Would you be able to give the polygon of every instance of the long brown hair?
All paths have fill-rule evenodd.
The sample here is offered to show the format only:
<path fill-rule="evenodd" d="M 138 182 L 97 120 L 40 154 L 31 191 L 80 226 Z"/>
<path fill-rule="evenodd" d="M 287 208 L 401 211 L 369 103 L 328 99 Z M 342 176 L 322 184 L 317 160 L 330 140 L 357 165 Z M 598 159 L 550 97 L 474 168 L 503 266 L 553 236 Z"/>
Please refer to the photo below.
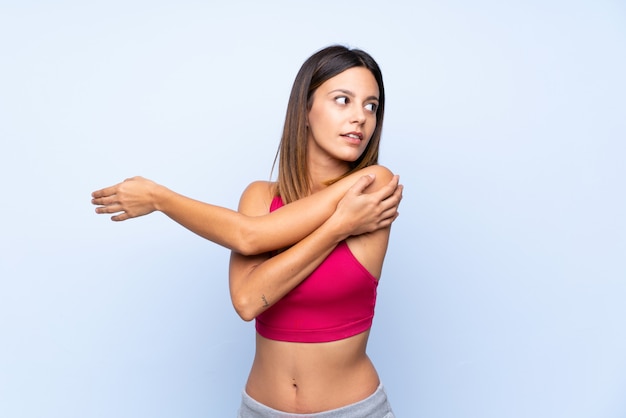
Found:
<path fill-rule="evenodd" d="M 376 126 L 369 143 L 361 156 L 355 161 L 350 164 L 350 169 L 344 176 L 370 165 L 377 164 L 379 147 L 383 121 L 385 97 L 382 74 L 376 61 L 367 53 L 358 49 L 350 49 L 343 46 L 335 45 L 322 49 L 314 54 L 304 62 L 295 79 L 291 92 L 287 108 L 285 122 L 280 144 L 274 162 L 279 159 L 277 186 L 277 192 L 282 198 L 285 204 L 292 202 L 308 195 L 311 188 L 307 164 L 307 116 L 312 104 L 313 94 L 319 86 L 329 79 L 350 68 L 357 67 L 365 67 L 372 73 L 378 85 L 379 91 L 379 101 L 376 113 Z"/>

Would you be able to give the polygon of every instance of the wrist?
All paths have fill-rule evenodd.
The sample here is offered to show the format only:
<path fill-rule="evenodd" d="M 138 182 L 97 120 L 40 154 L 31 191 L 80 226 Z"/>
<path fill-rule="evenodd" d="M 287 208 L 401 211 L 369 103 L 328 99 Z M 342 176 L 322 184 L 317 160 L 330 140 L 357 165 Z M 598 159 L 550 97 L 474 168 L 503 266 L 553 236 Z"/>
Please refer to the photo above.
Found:
<path fill-rule="evenodd" d="M 169 199 L 172 192 L 164 186 L 157 184 L 155 184 L 150 191 L 150 195 L 153 205 L 154 209 L 161 212 L 165 212 L 167 207 L 167 203 Z"/>
<path fill-rule="evenodd" d="M 343 222 L 336 216 L 331 216 L 325 224 L 329 228 L 329 232 L 332 236 L 334 241 L 338 243 L 348 238 L 351 234 L 346 228 L 345 222 Z"/>

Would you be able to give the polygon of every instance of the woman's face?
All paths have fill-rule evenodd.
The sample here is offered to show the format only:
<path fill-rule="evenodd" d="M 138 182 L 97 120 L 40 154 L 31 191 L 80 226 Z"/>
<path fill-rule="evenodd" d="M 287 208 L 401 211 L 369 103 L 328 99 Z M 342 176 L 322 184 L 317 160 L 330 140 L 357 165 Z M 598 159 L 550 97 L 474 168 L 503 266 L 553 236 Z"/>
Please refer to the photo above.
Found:
<path fill-rule="evenodd" d="M 345 166 L 359 158 L 365 150 L 376 127 L 376 111 L 379 101 L 379 90 L 378 85 L 372 73 L 364 67 L 353 67 L 342 72 L 326 81 L 314 92 L 312 105 L 308 115 L 308 157 L 310 163 L 331 164 Z"/>

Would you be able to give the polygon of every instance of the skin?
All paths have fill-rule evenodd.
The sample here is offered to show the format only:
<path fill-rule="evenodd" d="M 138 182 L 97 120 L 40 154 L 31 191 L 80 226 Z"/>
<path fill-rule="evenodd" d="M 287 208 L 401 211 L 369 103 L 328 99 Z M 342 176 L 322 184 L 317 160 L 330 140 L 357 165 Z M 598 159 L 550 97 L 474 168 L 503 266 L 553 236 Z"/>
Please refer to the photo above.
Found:
<path fill-rule="evenodd" d="M 256 400 L 272 408 L 291 413 L 313 413 L 338 408 L 364 399 L 373 393 L 379 385 L 378 375 L 366 353 L 369 330 L 360 334 L 342 340 L 322 343 L 295 343 L 270 340 L 256 334 L 256 354 L 246 386 L 247 393 Z M 330 217 L 311 233 L 287 249 L 272 257 L 267 254 L 248 256 L 232 251 L 230 266 L 230 287 L 232 300 L 236 310 L 244 320 L 250 320 L 268 308 L 307 277 L 341 241 L 345 240 L 357 260 L 376 278 L 380 277 L 389 237 L 389 225 L 363 234 L 361 226 L 352 221 L 353 212 L 349 201 L 341 201 Z M 309 131 L 307 156 L 314 197 L 330 189 L 324 182 L 348 171 L 350 162 L 356 160 L 363 152 L 376 125 L 376 116 L 372 105 L 377 103 L 378 87 L 373 75 L 366 68 L 356 67 L 347 70 L 328 80 L 316 90 L 308 117 Z M 252 185 L 243 194 L 238 208 L 241 213 L 251 216 L 261 216 L 266 213 L 273 197 L 270 184 L 260 182 Z M 384 167 L 376 166 L 376 179 L 369 187 L 374 194 L 384 190 L 395 177 Z"/>
<path fill-rule="evenodd" d="M 375 114 L 372 110 L 378 90 L 372 75 L 362 67 L 347 70 L 323 84 L 315 93 L 309 117 L 308 159 L 313 194 L 269 213 L 275 185 L 268 182 L 253 182 L 242 194 L 238 212 L 188 198 L 145 178 L 135 177 L 92 193 L 92 201 L 98 214 L 113 214 L 111 220 L 122 221 L 160 211 L 198 235 L 231 249 L 230 288 L 234 307 L 244 320 L 251 320 L 278 300 L 309 275 L 341 240 L 345 240 L 355 256 L 372 275 L 379 278 L 388 241 L 390 224 L 398 217 L 397 209 L 402 196 L 402 187 L 389 170 L 380 166 L 367 167 L 329 186 L 326 182 L 348 171 L 349 163 L 361 155 L 376 125 Z M 289 343 L 269 340 L 257 335 L 256 354 L 246 387 L 250 396 L 273 408 L 294 413 L 316 412 L 340 407 L 363 399 L 375 391 L 379 383 L 377 373 L 365 352 L 369 331 L 349 338 L 329 343 Z M 286 248 L 280 255 L 270 258 L 266 252 Z M 348 138 L 348 132 L 363 138 Z"/>
<path fill-rule="evenodd" d="M 245 255 L 254 255 L 286 247 L 297 242 L 312 232 L 332 215 L 340 201 L 347 207 L 352 208 L 351 224 L 360 225 L 360 233 L 370 232 L 380 228 L 388 227 L 398 215 L 397 209 L 402 197 L 402 186 L 398 185 L 399 177 L 395 176 L 384 186 L 373 191 L 371 185 L 381 171 L 378 166 L 369 166 L 335 183 L 321 192 L 289 204 L 277 211 L 269 213 L 269 202 L 264 213 L 258 216 L 253 216 L 186 197 L 143 177 L 134 177 L 117 184 L 93 192 L 91 203 L 97 206 L 95 210 L 97 214 L 114 214 L 111 219 L 118 222 L 146 215 L 155 211 L 160 211 L 189 230 L 213 242 Z M 261 187 L 262 182 L 248 187 Z"/>

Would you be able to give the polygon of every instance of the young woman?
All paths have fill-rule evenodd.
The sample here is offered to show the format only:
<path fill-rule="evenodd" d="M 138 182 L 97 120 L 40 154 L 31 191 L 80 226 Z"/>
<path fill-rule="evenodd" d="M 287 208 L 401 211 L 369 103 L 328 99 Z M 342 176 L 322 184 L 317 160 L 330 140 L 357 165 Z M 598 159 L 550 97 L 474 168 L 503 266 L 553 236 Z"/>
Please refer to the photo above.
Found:
<path fill-rule="evenodd" d="M 390 225 L 395 220 L 402 192 L 397 176 L 377 164 L 384 108 L 384 87 L 379 66 L 366 52 L 333 45 L 318 52 L 305 62 L 297 75 L 291 92 L 279 154 L 278 182 L 254 182 L 243 192 L 237 212 L 189 199 L 141 177 L 92 193 L 97 213 L 120 213 L 112 218 L 119 221 L 160 210 L 195 233 L 232 250 L 229 275 L 231 296 L 235 309 L 244 320 L 256 319 L 256 354 L 243 396 L 239 417 L 291 417 L 301 415 L 319 417 L 394 417 L 375 369 L 365 352 L 375 307 L 376 289 L 388 243 Z"/>

